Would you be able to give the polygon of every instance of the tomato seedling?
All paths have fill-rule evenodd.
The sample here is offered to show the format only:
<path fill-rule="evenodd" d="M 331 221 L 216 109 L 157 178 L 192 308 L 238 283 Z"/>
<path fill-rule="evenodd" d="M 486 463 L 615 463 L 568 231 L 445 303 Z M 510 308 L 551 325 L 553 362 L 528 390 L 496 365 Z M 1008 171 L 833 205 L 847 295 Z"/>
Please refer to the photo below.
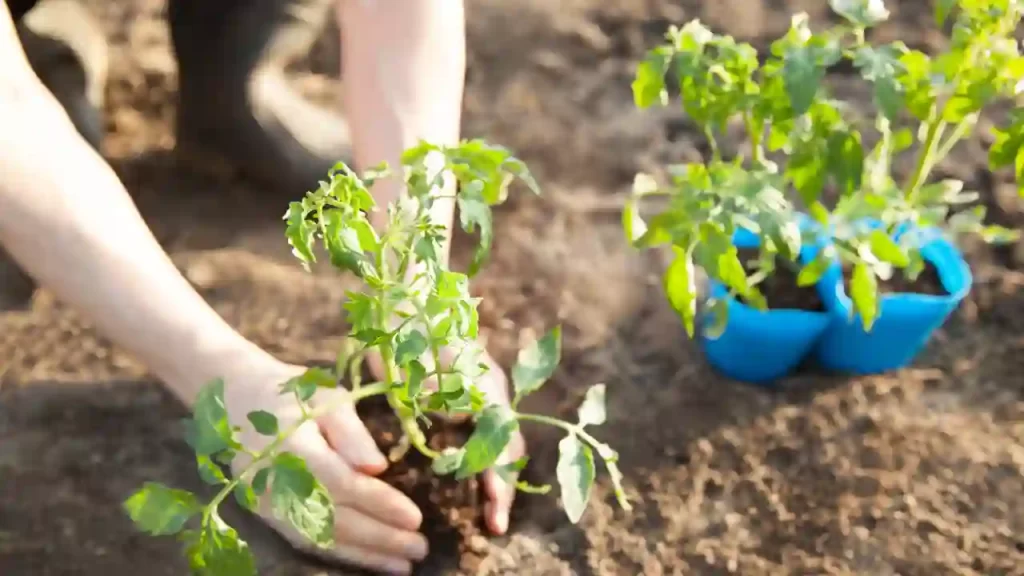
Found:
<path fill-rule="evenodd" d="M 590 435 L 589 428 L 606 422 L 604 384 L 591 386 L 574 422 L 516 410 L 523 397 L 538 390 L 554 373 L 561 358 L 561 332 L 557 327 L 521 350 L 511 373 L 515 396 L 510 406 L 490 402 L 474 383 L 488 370 L 477 342 L 479 299 L 470 296 L 467 281 L 487 260 L 492 238 L 492 206 L 505 201 L 511 180 L 518 178 L 539 195 L 539 189 L 524 163 L 503 149 L 475 139 L 449 147 L 422 143 L 403 154 L 402 165 L 407 193 L 387 208 L 387 226 L 378 232 L 371 224 L 367 213 L 378 209 L 370 192 L 373 182 L 389 174 L 384 165 L 360 175 L 341 163 L 318 188 L 288 207 L 286 238 L 305 267 L 316 261 L 315 244 L 321 242 L 333 266 L 361 277 L 366 289 L 348 293 L 344 307 L 352 328 L 333 369 L 314 368 L 281 385 L 280 393 L 295 398 L 303 416 L 289 426 L 280 426 L 276 416 L 266 412 L 250 412 L 247 423 L 230 422 L 225 405 L 223 380 L 213 381 L 199 394 L 186 430 L 203 480 L 221 489 L 205 504 L 195 494 L 151 481 L 125 501 L 125 509 L 140 530 L 155 536 L 179 535 L 194 573 L 227 576 L 255 574 L 255 562 L 244 540 L 219 516 L 219 505 L 231 495 L 247 510 L 256 511 L 260 498 L 268 498 L 273 512 L 318 547 L 333 545 L 334 509 L 327 491 L 301 458 L 282 449 L 282 444 L 301 425 L 338 406 L 338 402 L 354 402 L 383 394 L 401 423 L 404 435 L 394 459 L 410 446 L 432 459 L 433 472 L 463 480 L 493 467 L 521 422 L 538 422 L 565 430 L 556 471 L 563 507 L 570 520 L 577 523 L 587 505 L 596 474 L 595 453 L 605 464 L 622 507 L 629 509 L 614 449 Z M 469 232 L 479 231 L 480 242 L 467 275 L 451 270 L 441 252 L 445 229 L 431 220 L 430 207 L 445 195 L 444 175 L 455 177 L 461 226 Z M 427 446 L 423 427 L 430 425 L 429 417 L 461 414 L 472 414 L 477 425 L 465 445 L 438 452 Z M 381 356 L 385 373 L 382 382 L 360 383 L 360 363 L 370 352 Z M 352 388 L 338 401 L 313 405 L 309 402 L 319 390 L 336 388 L 347 373 Z M 263 450 L 250 451 L 238 441 L 243 424 L 272 439 Z M 230 479 L 217 465 L 228 465 L 243 453 L 250 461 Z M 526 457 L 496 468 L 505 478 L 525 467 Z M 521 491 L 546 492 L 550 487 L 516 483 Z M 441 349 L 453 350 L 455 361 L 447 366 L 441 361 Z"/>
<path fill-rule="evenodd" d="M 806 14 L 796 14 L 787 33 L 771 44 L 770 53 L 761 57 L 753 46 L 713 32 L 696 20 L 668 32 L 665 43 L 652 49 L 638 66 L 632 86 L 635 103 L 639 108 L 669 104 L 669 84 L 677 88 L 683 110 L 705 135 L 711 152 L 709 161 L 669 167 L 670 182 L 663 185 L 647 174 L 638 175 L 622 221 L 629 243 L 641 249 L 670 243 L 676 256 L 663 278 L 669 299 L 692 337 L 696 305 L 695 264 L 728 288 L 730 294 L 763 311 L 768 305 L 757 287 L 779 264 L 798 269 L 798 286 L 814 286 L 835 259 L 851 270 L 850 289 L 854 307 L 868 330 L 880 314 L 878 281 L 890 279 L 897 269 L 913 282 L 924 268 L 919 230 L 936 229 L 955 237 L 970 232 L 991 243 L 1017 240 L 1018 232 L 984 224 L 984 206 L 972 205 L 978 197 L 957 180 L 930 181 L 933 170 L 977 125 L 982 110 L 995 102 L 1016 96 L 1024 86 L 1024 61 L 1014 36 L 1024 5 L 1016 0 L 939 0 L 934 13 L 936 24 L 951 30 L 947 49 L 931 57 L 899 41 L 872 45 L 867 31 L 890 16 L 882 0 L 830 0 L 830 5 L 845 21 L 820 32 L 812 31 Z M 989 156 L 993 169 L 1014 165 L 1020 183 L 1024 183 L 1024 114 L 1017 110 L 997 135 Z M 835 65 L 855 70 L 871 91 L 870 113 L 837 98 L 825 83 L 826 72 Z M 731 240 L 741 226 L 760 237 L 760 257 L 749 275 Z M 728 158 L 719 140 L 732 125 L 741 125 L 749 146 Z M 666 206 L 646 222 L 639 216 L 638 203 L 644 196 L 668 196 Z M 913 169 L 901 182 L 893 175 L 893 165 L 902 153 L 914 154 Z M 814 262 L 797 264 L 802 244 L 823 241 Z M 712 331 L 725 328 L 726 302 L 711 302 L 708 310 L 716 317 Z M 830 210 L 824 204 L 824 191 L 831 190 L 838 199 Z M 817 226 L 800 226 L 801 207 Z"/>

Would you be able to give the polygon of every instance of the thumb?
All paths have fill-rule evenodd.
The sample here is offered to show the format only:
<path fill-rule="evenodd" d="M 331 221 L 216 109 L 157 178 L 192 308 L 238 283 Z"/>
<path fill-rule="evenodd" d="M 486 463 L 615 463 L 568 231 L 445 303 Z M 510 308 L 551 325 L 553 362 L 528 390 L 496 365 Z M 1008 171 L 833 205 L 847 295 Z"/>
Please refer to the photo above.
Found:
<path fill-rule="evenodd" d="M 376 444 L 370 433 L 359 418 L 354 406 L 350 403 L 346 403 L 317 420 L 321 430 L 329 445 L 353 468 L 366 474 L 377 475 L 383 472 L 388 466 L 387 460 Z M 348 393 L 339 389 L 338 393 Z"/>

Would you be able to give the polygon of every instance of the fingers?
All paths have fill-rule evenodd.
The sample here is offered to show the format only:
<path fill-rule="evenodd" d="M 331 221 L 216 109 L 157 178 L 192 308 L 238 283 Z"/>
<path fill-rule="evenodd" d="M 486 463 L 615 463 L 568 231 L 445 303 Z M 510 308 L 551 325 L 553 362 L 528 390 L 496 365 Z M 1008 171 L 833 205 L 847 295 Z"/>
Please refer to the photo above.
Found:
<path fill-rule="evenodd" d="M 509 475 L 511 482 L 506 482 L 493 468 L 486 471 L 483 476 L 484 488 L 488 501 L 485 505 L 485 522 L 490 530 L 497 535 L 503 535 L 508 531 L 510 513 L 515 496 L 516 490 L 515 484 L 518 474 Z M 517 460 L 525 454 L 525 442 L 522 436 L 517 433 L 513 437 L 496 464 L 500 466 Z"/>
<path fill-rule="evenodd" d="M 388 466 L 388 462 L 377 446 L 371 435 L 359 418 L 352 404 L 344 404 L 334 412 L 319 419 L 318 423 L 330 446 L 353 468 L 366 474 L 377 475 L 383 472 Z"/>
<path fill-rule="evenodd" d="M 347 544 L 338 544 L 329 551 L 318 549 L 306 549 L 311 553 L 329 561 L 339 561 L 366 569 L 382 572 L 386 574 L 404 575 L 412 573 L 412 561 L 382 554 Z"/>
<path fill-rule="evenodd" d="M 395 488 L 378 479 L 355 472 L 350 472 L 346 478 L 339 479 L 343 487 L 344 493 L 338 500 L 384 523 L 399 529 L 408 530 L 418 530 L 423 520 L 422 513 L 416 505 L 406 496 Z"/>
<path fill-rule="evenodd" d="M 338 542 L 364 549 L 380 554 L 410 561 L 419 561 L 426 557 L 428 550 L 428 544 L 425 536 L 415 531 L 397 530 L 351 507 L 339 507 L 336 511 L 336 537 Z"/>
<path fill-rule="evenodd" d="M 390 574 L 403 575 L 412 573 L 412 561 L 408 558 L 387 554 L 339 540 L 332 547 L 327 549 L 318 547 L 302 537 L 290 526 L 284 521 L 273 519 L 269 523 L 297 549 L 331 563 L 341 563 Z M 341 510 L 336 510 L 336 518 L 344 516 Z"/>
<path fill-rule="evenodd" d="M 301 438 L 294 446 L 297 453 L 305 458 L 311 471 L 328 489 L 336 505 L 347 505 L 357 509 L 378 520 L 397 529 L 414 531 L 418 529 L 422 522 L 422 513 L 412 501 L 399 491 L 380 480 L 351 469 L 320 435 L 312 435 L 316 438 Z"/>

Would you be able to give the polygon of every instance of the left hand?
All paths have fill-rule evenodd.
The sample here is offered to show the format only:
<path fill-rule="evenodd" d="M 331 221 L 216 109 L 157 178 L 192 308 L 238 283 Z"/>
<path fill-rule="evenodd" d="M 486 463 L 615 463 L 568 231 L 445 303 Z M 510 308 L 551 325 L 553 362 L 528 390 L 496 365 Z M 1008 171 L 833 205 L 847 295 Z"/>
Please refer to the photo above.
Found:
<path fill-rule="evenodd" d="M 508 529 L 510 512 L 516 492 L 515 475 L 510 476 L 511 483 L 507 482 L 492 468 L 484 473 L 482 479 L 488 501 L 485 507 L 485 520 L 489 530 L 496 535 L 504 535 Z M 475 382 L 478 389 L 483 393 L 490 403 L 502 404 L 507 406 L 511 404 L 508 389 L 508 380 L 503 370 L 485 350 L 481 359 L 490 369 Z M 526 454 L 525 441 L 518 428 L 496 463 L 498 466 L 517 461 Z M 367 358 L 367 364 L 376 379 L 382 378 L 384 371 L 380 356 L 371 353 Z M 441 349 L 440 354 L 442 363 L 451 363 L 454 359 L 454 352 L 449 349 Z M 427 355 L 422 361 L 428 372 L 433 370 L 433 360 Z M 423 384 L 428 389 L 437 389 L 436 379 L 432 378 Z M 469 416 L 460 414 L 450 419 L 454 421 L 462 421 Z"/>

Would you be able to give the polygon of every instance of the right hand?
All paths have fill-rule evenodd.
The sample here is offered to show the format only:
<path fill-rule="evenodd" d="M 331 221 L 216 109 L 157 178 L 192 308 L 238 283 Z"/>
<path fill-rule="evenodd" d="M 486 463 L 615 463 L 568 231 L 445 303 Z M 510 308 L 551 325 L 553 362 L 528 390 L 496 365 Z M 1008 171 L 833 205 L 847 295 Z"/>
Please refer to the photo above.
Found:
<path fill-rule="evenodd" d="M 428 551 L 426 538 L 417 531 L 422 521 L 422 513 L 410 499 L 393 487 L 374 477 L 384 471 L 388 464 L 351 404 L 347 403 L 335 411 L 303 425 L 283 444 L 283 449 L 305 460 L 310 470 L 328 490 L 335 504 L 335 546 L 329 550 L 317 548 L 300 535 L 286 522 L 273 517 L 266 498 L 262 499 L 260 512 L 263 519 L 296 547 L 327 560 L 341 561 L 390 574 L 411 574 L 412 563 L 423 559 Z M 251 450 L 260 451 L 271 439 L 255 434 L 245 415 L 254 410 L 265 410 L 276 415 L 282 429 L 289 427 L 301 417 L 300 410 L 294 398 L 279 394 L 280 384 L 304 372 L 305 368 L 272 360 L 251 362 L 241 369 L 225 375 L 225 401 L 232 424 L 242 426 L 242 443 Z M 318 390 L 311 402 L 314 406 L 332 402 L 347 390 Z M 249 461 L 240 456 L 232 467 L 239 474 Z"/>

